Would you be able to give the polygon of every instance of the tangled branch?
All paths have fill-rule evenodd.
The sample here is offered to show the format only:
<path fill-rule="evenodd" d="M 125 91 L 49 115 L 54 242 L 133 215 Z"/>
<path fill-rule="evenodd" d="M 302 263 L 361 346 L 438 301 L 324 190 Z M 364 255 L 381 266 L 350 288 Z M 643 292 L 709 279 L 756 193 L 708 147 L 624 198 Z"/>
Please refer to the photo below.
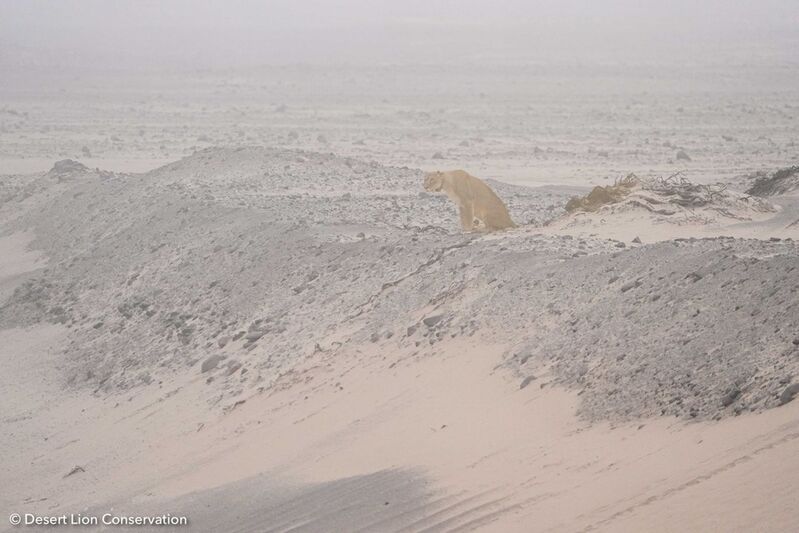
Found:
<path fill-rule="evenodd" d="M 642 190 L 652 192 L 664 197 L 671 203 L 688 208 L 704 206 L 724 197 L 727 188 L 726 184 L 705 185 L 692 182 L 685 178 L 681 170 L 665 178 L 661 176 L 640 181 Z"/>

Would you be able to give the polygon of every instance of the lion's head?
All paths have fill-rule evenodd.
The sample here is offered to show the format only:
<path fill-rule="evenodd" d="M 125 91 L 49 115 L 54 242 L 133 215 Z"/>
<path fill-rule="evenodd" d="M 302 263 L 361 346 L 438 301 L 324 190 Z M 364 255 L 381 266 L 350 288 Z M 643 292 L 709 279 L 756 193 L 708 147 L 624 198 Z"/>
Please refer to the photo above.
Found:
<path fill-rule="evenodd" d="M 431 192 L 438 192 L 442 191 L 444 174 L 440 170 L 435 172 L 430 172 L 425 175 L 424 184 L 424 190 Z"/>

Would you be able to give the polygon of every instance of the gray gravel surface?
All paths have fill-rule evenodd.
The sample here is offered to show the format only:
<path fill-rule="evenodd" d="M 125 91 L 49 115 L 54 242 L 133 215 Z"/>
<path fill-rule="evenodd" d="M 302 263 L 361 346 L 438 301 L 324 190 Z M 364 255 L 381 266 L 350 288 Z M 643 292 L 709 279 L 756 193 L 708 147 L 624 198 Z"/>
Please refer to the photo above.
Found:
<path fill-rule="evenodd" d="M 459 234 L 454 207 L 442 196 L 421 192 L 422 171 L 309 152 L 256 148 L 208 149 L 144 175 L 122 175 L 63 164 L 44 175 L 11 177 L 2 184 L 2 232 L 31 231 L 36 236 L 33 246 L 44 251 L 51 260 L 0 306 L 0 325 L 7 327 L 47 321 L 65 324 L 72 332 L 65 348 L 64 382 L 102 394 L 154 384 L 171 372 L 193 372 L 206 377 L 209 403 L 225 403 L 268 388 L 278 376 L 317 351 L 341 348 L 332 339 L 347 330 L 344 345 L 411 346 L 422 356 L 433 355 L 453 337 L 471 336 L 507 345 L 505 365 L 517 372 L 523 386 L 563 386 L 580 391 L 580 415 L 592 420 L 671 415 L 688 418 L 715 418 L 773 407 L 790 400 L 799 365 L 799 249 L 795 242 L 732 239 L 682 240 L 639 246 L 609 240 L 535 234 L 531 227 L 489 236 Z M 538 224 L 559 211 L 572 190 L 536 189 L 493 183 L 518 223 Z"/>

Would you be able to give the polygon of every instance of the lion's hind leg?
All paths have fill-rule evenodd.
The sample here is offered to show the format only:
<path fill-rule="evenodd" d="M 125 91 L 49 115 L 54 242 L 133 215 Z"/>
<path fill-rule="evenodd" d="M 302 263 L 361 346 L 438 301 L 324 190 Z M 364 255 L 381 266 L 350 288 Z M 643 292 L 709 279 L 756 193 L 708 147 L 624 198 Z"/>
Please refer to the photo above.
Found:
<path fill-rule="evenodd" d="M 487 212 L 484 222 L 489 231 L 498 231 L 517 227 L 510 217 L 503 205 L 503 208 L 498 210 L 497 212 Z"/>

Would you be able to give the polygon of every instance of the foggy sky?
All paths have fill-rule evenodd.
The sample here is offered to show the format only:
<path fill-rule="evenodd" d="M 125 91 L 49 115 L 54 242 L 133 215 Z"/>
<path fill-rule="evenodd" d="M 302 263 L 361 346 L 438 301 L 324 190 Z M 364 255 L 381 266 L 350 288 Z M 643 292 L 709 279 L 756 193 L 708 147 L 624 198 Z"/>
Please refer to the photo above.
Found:
<path fill-rule="evenodd" d="M 300 63 L 399 64 L 554 62 L 615 64 L 701 62 L 798 64 L 799 56 L 799 2 L 795 0 L 669 0 L 550 1 L 498 0 L 370 0 L 323 1 L 319 0 L 224 1 L 180 0 L 0 0 L 0 67 L 61 66 L 116 68 L 170 67 L 209 68 Z"/>

